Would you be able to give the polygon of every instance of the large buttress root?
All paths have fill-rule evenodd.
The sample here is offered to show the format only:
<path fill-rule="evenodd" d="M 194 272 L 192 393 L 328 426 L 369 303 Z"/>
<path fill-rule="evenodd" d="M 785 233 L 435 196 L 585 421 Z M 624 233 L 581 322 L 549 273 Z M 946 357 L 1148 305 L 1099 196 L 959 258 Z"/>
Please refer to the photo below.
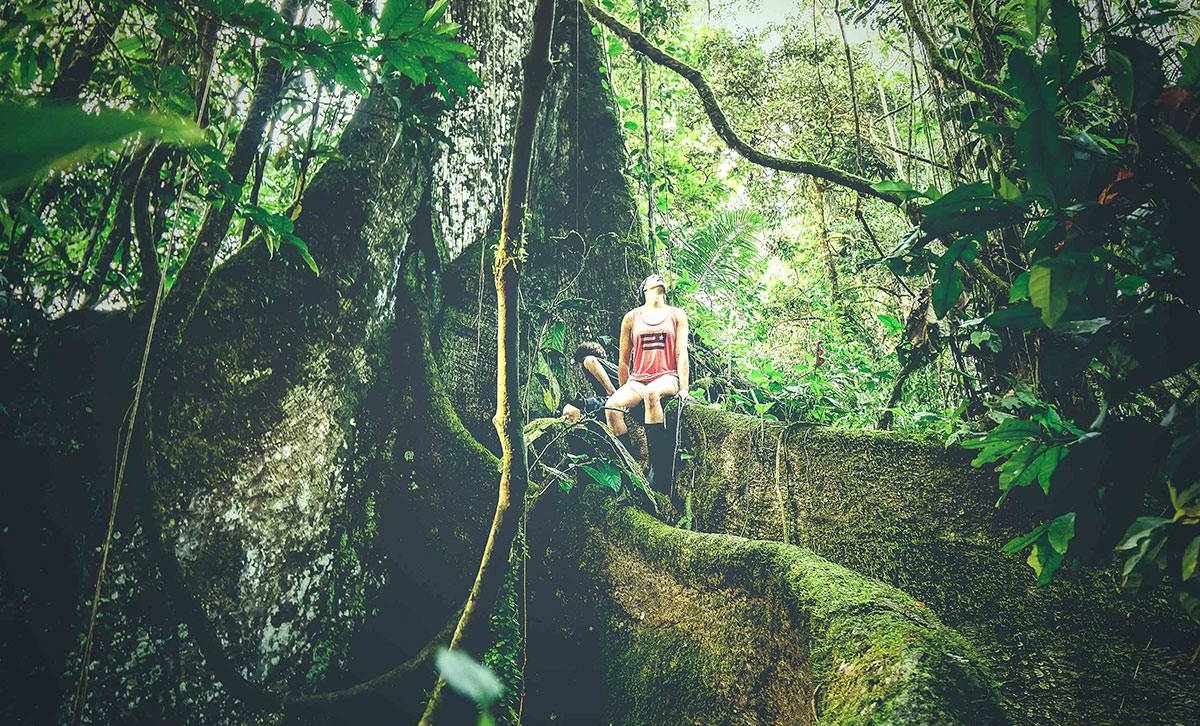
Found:
<path fill-rule="evenodd" d="M 535 668 L 530 705 L 535 714 L 567 719 L 598 718 L 616 723 L 904 723 L 983 724 L 1005 723 L 994 685 L 982 660 L 962 637 L 940 623 L 931 611 L 898 590 L 861 576 L 796 546 L 675 530 L 634 508 L 617 506 L 594 487 L 576 495 L 558 497 L 531 527 L 532 568 L 541 583 L 532 601 L 531 667 Z"/>

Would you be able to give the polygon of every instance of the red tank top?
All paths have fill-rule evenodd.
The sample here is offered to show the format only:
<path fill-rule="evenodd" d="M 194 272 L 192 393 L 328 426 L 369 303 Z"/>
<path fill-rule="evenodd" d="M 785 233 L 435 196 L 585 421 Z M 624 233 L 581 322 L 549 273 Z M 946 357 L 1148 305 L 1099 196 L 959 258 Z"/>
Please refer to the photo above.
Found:
<path fill-rule="evenodd" d="M 645 383 L 667 374 L 678 375 L 675 342 L 676 333 L 675 320 L 671 310 L 665 309 L 660 312 L 662 317 L 657 320 L 650 318 L 659 311 L 638 311 L 635 316 L 632 328 L 632 346 L 631 379 Z"/>

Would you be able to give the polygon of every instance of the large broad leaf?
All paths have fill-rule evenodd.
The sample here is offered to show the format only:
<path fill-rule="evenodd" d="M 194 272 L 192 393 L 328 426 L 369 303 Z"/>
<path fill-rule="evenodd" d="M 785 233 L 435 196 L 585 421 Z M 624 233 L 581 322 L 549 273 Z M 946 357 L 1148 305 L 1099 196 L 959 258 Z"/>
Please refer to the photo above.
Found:
<path fill-rule="evenodd" d="M 1106 56 L 1108 68 L 1110 72 L 1110 82 L 1113 92 L 1126 108 L 1132 108 L 1134 97 L 1134 79 L 1132 62 L 1125 54 L 1113 49 L 1109 49 Z"/>
<path fill-rule="evenodd" d="M 1023 167 L 1032 193 L 1041 199 L 1053 205 L 1064 192 L 1069 170 L 1069 156 L 1067 148 L 1059 137 L 1061 127 L 1052 109 L 1038 108 L 1031 111 L 1017 130 L 1014 137 L 1018 156 Z"/>
<path fill-rule="evenodd" d="M 932 303 L 936 315 L 941 318 L 952 308 L 962 294 L 963 286 L 957 263 L 961 260 L 968 263 L 974 259 L 978 250 L 978 242 L 971 237 L 954 242 L 938 261 L 932 293 Z"/>
<path fill-rule="evenodd" d="M 1032 330 L 1040 327 L 1042 323 L 1040 311 L 1026 299 L 1015 304 L 1011 304 L 986 316 L 983 321 L 995 328 L 1008 328 L 1020 330 Z"/>
<path fill-rule="evenodd" d="M 1062 270 L 1040 265 L 1036 265 L 1030 270 L 1029 285 L 1030 302 L 1040 311 L 1042 320 L 1047 327 L 1054 327 L 1065 311 L 1069 302 L 1068 287 L 1061 279 Z"/>
<path fill-rule="evenodd" d="M 921 228 L 929 238 L 959 235 L 973 235 L 1020 221 L 1023 217 L 1024 205 L 995 196 L 992 186 L 985 182 L 960 186 L 943 195 L 936 201 L 922 208 L 923 217 Z"/>
<path fill-rule="evenodd" d="M 1059 54 L 1059 82 L 1063 85 L 1069 82 L 1082 55 L 1082 22 L 1074 2 L 1070 0 L 1051 0 L 1051 17 L 1056 37 L 1056 44 Z"/>
<path fill-rule="evenodd" d="M 186 119 L 161 115 L 110 110 L 89 113 L 76 106 L 34 106 L 0 105 L 0 192 L 11 190 L 50 168 L 65 168 L 81 162 L 135 134 L 159 137 L 167 141 L 184 144 L 195 144 L 203 141 L 203 132 L 194 124 Z"/>
<path fill-rule="evenodd" d="M 1196 536 L 1186 547 L 1182 559 L 1182 580 L 1185 581 L 1194 576 L 1197 571 L 1197 564 L 1200 557 L 1200 536 Z"/>
<path fill-rule="evenodd" d="M 1041 28 L 1045 20 L 1050 7 L 1050 0 L 1024 0 L 1024 12 L 1026 23 L 1035 41 L 1040 33 Z"/>
<path fill-rule="evenodd" d="M 917 198 L 933 198 L 935 195 L 932 189 L 922 191 L 915 188 L 907 182 L 903 181 L 899 181 L 887 180 L 871 184 L 873 189 L 882 193 L 895 195 L 906 201 Z"/>
<path fill-rule="evenodd" d="M 1115 547 L 1119 550 L 1129 550 L 1137 548 L 1158 529 L 1171 523 L 1171 520 L 1163 517 L 1147 516 L 1137 517 L 1133 524 L 1128 528 L 1121 542 Z"/>
<path fill-rule="evenodd" d="M 1053 111 L 1058 105 L 1057 91 L 1042 67 L 1038 62 L 1021 48 L 1017 48 L 1010 52 L 1007 62 L 1008 71 L 1016 95 L 1025 105 L 1027 111 L 1042 109 Z"/>
<path fill-rule="evenodd" d="M 449 686 L 473 702 L 482 709 L 486 709 L 503 695 L 503 687 L 500 681 L 491 670 L 462 651 L 439 648 L 435 655 L 435 665 Z"/>
<path fill-rule="evenodd" d="M 1074 537 L 1076 514 L 1072 512 L 1060 516 L 1051 523 L 1047 530 L 1047 539 L 1051 546 L 1060 554 L 1066 554 L 1068 547 L 1069 541 Z"/>
<path fill-rule="evenodd" d="M 622 480 L 621 471 L 615 466 L 609 462 L 605 461 L 600 461 L 593 464 L 588 464 L 581 467 L 584 472 L 594 481 L 598 484 L 610 490 L 614 493 L 619 494 L 622 487 Z"/>
<path fill-rule="evenodd" d="M 348 32 L 352 34 L 356 33 L 361 25 L 361 19 L 357 11 L 349 4 L 343 0 L 332 0 L 331 6 L 331 10 L 341 26 Z"/>
<path fill-rule="evenodd" d="M 1047 543 L 1040 542 L 1033 546 L 1027 561 L 1037 576 L 1038 585 L 1045 585 L 1049 583 L 1062 562 L 1062 555 Z"/>
<path fill-rule="evenodd" d="M 963 441 L 962 447 L 972 449 L 980 449 L 980 452 L 971 463 L 977 467 L 993 462 L 1003 457 L 1011 455 L 1022 447 L 1037 440 L 1043 431 L 1039 424 L 1010 416 L 991 431 L 981 436 Z"/>
<path fill-rule="evenodd" d="M 422 0 L 387 0 L 380 15 L 378 30 L 386 38 L 392 38 L 407 32 L 411 32 L 421 25 L 427 12 L 426 3 Z"/>

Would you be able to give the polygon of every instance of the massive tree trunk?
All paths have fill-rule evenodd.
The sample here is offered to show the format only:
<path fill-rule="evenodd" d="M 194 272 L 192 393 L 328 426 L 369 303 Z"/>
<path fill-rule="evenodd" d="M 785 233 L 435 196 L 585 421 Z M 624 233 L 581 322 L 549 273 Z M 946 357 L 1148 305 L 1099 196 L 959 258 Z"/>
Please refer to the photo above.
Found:
<path fill-rule="evenodd" d="M 469 589 L 499 475 L 482 402 L 493 399 L 491 296 L 480 297 L 478 269 L 494 236 L 532 3 L 463 3 L 452 10 L 478 54 L 484 87 L 445 120 L 449 149 L 399 137 L 384 88 L 363 102 L 333 159 L 313 178 L 296 225 L 323 272 L 315 278 L 297 258 L 269 259 L 260 245 L 251 247 L 216 269 L 178 351 L 145 394 L 144 467 L 118 522 L 119 537 L 105 585 L 88 712 L 92 722 L 279 722 L 285 714 L 258 709 L 228 692 L 231 674 L 279 697 L 350 687 L 387 672 L 389 677 L 289 715 L 300 721 L 369 723 L 414 720 L 433 677 L 429 664 L 393 671 L 443 632 Z M 681 532 L 582 487 L 570 498 L 553 499 L 534 527 L 533 642 L 530 713 L 568 715 L 567 697 L 593 693 L 588 719 L 630 723 L 659 720 L 805 723 L 867 719 L 896 722 L 989 723 L 1002 720 L 988 670 L 971 646 L 911 598 L 791 546 Z M 3 530 L 6 574 L 2 596 L 6 651 L 45 653 L 39 662 L 4 661 L 6 683 L 45 683 L 0 706 L 5 715 L 50 722 L 81 666 L 74 652 L 80 603 L 93 582 L 98 511 L 106 507 L 114 434 L 127 402 L 128 350 L 141 336 L 121 315 L 84 313 L 59 321 L 56 335 L 29 346 L 11 366 L 21 385 L 6 393 L 7 459 L 33 473 L 13 482 Z M 539 331 L 565 322 L 568 348 L 581 338 L 612 335 L 647 267 L 612 99 L 600 83 L 601 50 L 577 4 L 561 3 L 553 53 L 557 63 L 541 112 L 531 193 L 522 370 L 537 360 Z M 163 530 L 166 552 L 155 552 L 133 512 L 146 508 Z M 179 566 L 187 593 L 179 593 L 159 573 Z M 195 632 L 203 621 L 216 637 L 205 645 Z M 215 673 L 216 661 L 229 662 L 234 674 Z"/>

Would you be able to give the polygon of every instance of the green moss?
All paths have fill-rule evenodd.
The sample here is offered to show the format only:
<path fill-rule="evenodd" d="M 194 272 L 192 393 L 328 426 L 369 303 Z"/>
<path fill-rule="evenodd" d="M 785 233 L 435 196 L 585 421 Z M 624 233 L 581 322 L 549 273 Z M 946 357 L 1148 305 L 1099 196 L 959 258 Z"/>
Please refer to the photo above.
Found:
<path fill-rule="evenodd" d="M 570 637 L 587 632 L 598 641 L 598 674 L 607 692 L 599 709 L 615 723 L 729 722 L 734 723 L 1004 723 L 996 689 L 981 658 L 962 637 L 940 623 L 928 609 L 898 590 L 859 575 L 796 546 L 673 529 L 637 509 L 616 506 L 596 488 L 588 488 L 563 502 L 561 524 L 549 538 L 560 544 L 546 567 L 579 566 L 579 576 L 560 574 L 553 587 L 577 593 L 566 597 L 568 609 L 579 599 L 592 615 Z"/>
<path fill-rule="evenodd" d="M 839 564 L 904 590 L 968 639 L 990 664 L 1002 685 L 1004 707 L 1012 721 L 1030 723 L 1187 722 L 1196 711 L 1200 673 L 1180 667 L 1200 643 L 1198 630 L 1178 616 L 1160 594 L 1128 595 L 1118 589 L 1119 574 L 1107 561 L 1070 563 L 1049 587 L 1037 588 L 1022 558 L 1004 556 L 998 548 L 1026 527 L 1031 518 L 1013 505 L 997 511 L 995 475 L 969 467 L 970 455 L 907 435 L 768 425 L 752 418 L 709 409 L 691 408 L 685 421 L 685 444 L 697 457 L 682 473 L 681 482 L 692 489 L 699 529 L 776 540 L 788 538 Z"/>

